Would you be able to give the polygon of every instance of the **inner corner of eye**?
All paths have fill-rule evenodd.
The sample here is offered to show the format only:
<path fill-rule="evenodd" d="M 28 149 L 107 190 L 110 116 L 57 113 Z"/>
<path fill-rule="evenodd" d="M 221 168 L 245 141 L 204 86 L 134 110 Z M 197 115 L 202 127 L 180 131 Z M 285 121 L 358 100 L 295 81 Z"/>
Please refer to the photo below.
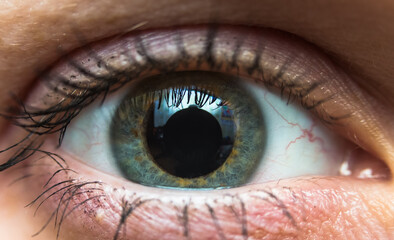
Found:
<path fill-rule="evenodd" d="M 84 113 L 68 128 L 63 144 L 63 149 L 100 170 L 123 177 L 135 183 L 157 187 L 186 188 L 202 188 L 206 189 L 235 187 L 250 183 L 256 183 L 303 175 L 330 174 L 338 174 L 342 161 L 348 158 L 349 146 L 336 136 L 328 131 L 298 107 L 289 105 L 277 95 L 232 76 L 218 73 L 202 72 L 178 72 L 155 76 L 144 79 L 130 89 L 124 96 L 113 101 L 107 101 L 100 107 L 93 107 Z"/>

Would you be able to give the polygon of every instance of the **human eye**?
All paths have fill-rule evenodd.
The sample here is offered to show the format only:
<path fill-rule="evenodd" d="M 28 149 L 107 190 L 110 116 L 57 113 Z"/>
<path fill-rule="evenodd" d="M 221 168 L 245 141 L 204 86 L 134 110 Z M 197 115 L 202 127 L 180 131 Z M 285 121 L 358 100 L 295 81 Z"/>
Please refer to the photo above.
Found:
<path fill-rule="evenodd" d="M 292 98 L 314 113 L 332 130 L 338 132 L 345 127 L 349 130 L 343 135 L 361 135 L 372 127 L 358 126 L 359 119 L 366 115 L 361 110 L 355 113 L 352 109 L 361 109 L 356 100 L 349 107 L 342 99 L 354 99 L 351 85 L 342 85 L 342 92 L 331 86 L 345 82 L 347 77 L 332 66 L 328 60 L 306 45 L 295 40 L 287 41 L 287 36 L 268 30 L 256 30 L 252 28 L 195 26 L 191 27 L 133 32 L 126 36 L 83 48 L 65 59 L 43 74 L 36 89 L 23 105 L 21 114 L 14 117 L 16 125 L 28 131 L 28 139 L 19 143 L 28 146 L 20 148 L 17 144 L 16 156 L 2 166 L 24 160 L 26 155 L 32 164 L 27 171 L 33 176 L 46 171 L 50 174 L 35 178 L 33 189 L 45 188 L 31 204 L 49 211 L 49 219 L 57 223 L 59 232 L 62 224 L 75 214 L 84 222 L 93 216 L 93 230 L 109 215 L 118 216 L 118 220 L 107 233 L 109 237 L 128 232 L 133 236 L 143 233 L 121 230 L 124 224 L 135 225 L 138 219 L 153 208 L 160 212 L 172 207 L 172 212 L 165 212 L 166 219 L 176 216 L 188 217 L 187 223 L 176 221 L 171 223 L 178 227 L 160 231 L 178 231 L 186 227 L 190 237 L 195 237 L 195 229 L 216 226 L 202 238 L 219 234 L 225 236 L 232 231 L 240 233 L 252 222 L 238 223 L 236 219 L 237 214 L 249 219 L 253 217 L 253 207 L 259 205 L 266 209 L 274 205 L 282 214 L 278 216 L 288 227 L 287 231 L 293 231 L 298 224 L 292 213 L 300 209 L 292 202 L 292 197 L 300 198 L 305 188 L 287 185 L 287 189 L 280 185 L 263 188 L 259 186 L 266 181 L 257 181 L 251 185 L 241 178 L 249 177 L 251 170 L 243 170 L 248 166 L 255 168 L 258 163 L 270 158 L 269 150 L 262 151 L 273 139 L 274 133 L 268 134 L 269 125 L 263 123 L 269 119 L 251 111 L 260 108 L 253 102 L 257 97 L 248 99 L 249 92 L 238 84 L 248 78 L 261 85 L 265 84 L 287 96 L 288 101 Z M 181 90 L 180 96 L 194 94 L 194 103 L 204 107 L 197 99 L 211 100 L 217 107 L 226 106 L 235 112 L 236 134 L 230 136 L 230 142 L 240 142 L 232 147 L 237 156 L 225 156 L 225 170 L 219 169 L 220 165 L 202 174 L 188 176 L 184 169 L 175 173 L 155 164 L 152 150 L 145 141 L 149 134 L 147 112 L 156 103 L 161 102 L 169 108 L 182 98 L 173 94 Z M 89 152 L 96 141 L 103 141 L 100 148 L 112 148 L 111 153 L 102 153 L 112 168 L 119 162 L 119 169 L 124 177 L 130 179 L 134 183 L 123 183 L 124 191 L 112 180 L 104 181 L 101 173 L 86 173 L 85 166 L 74 163 L 76 158 L 87 162 L 96 160 L 91 165 L 99 165 L 104 160 L 80 156 L 71 144 L 84 145 L 82 152 Z M 336 139 L 330 142 L 328 135 L 322 134 L 321 141 L 309 142 L 306 148 L 327 147 L 332 150 L 319 149 L 323 154 L 298 159 L 298 164 L 308 164 L 308 159 L 329 162 L 322 170 L 323 176 L 331 173 L 326 169 L 333 166 L 339 172 L 339 165 L 353 147 L 338 150 L 343 143 Z M 110 97 L 137 79 L 141 79 L 116 106 L 116 113 L 108 111 L 108 118 L 115 127 L 110 127 L 110 121 L 99 123 L 104 128 L 95 130 L 95 119 L 99 120 L 102 114 L 92 117 L 83 111 L 90 103 L 105 97 Z M 297 147 L 296 136 L 274 152 L 274 161 L 263 170 L 257 171 L 258 178 L 263 180 L 276 161 L 286 166 L 294 155 L 285 147 L 293 143 Z M 273 109 L 278 121 L 283 118 L 290 127 L 300 126 L 301 119 L 290 120 L 289 110 L 279 110 L 279 104 L 270 102 L 267 89 L 259 98 Z M 139 186 L 140 182 L 144 185 L 183 188 L 241 188 L 206 192 L 187 193 L 181 190 L 155 189 Z M 219 221 L 204 225 L 196 225 L 189 210 L 196 208 L 194 217 Z M 56 132 L 58 141 L 42 142 L 41 134 L 46 136 Z M 96 133 L 109 132 L 111 142 L 95 138 Z M 230 213 L 235 210 L 232 221 L 225 222 L 223 217 Z M 133 214 L 129 213 L 122 223 L 121 215 L 129 209 L 133 209 Z M 78 118 L 82 118 L 88 117 L 86 126 L 80 126 Z M 322 200 L 316 192 L 310 190 L 310 198 Z M 299 128 L 304 131 L 314 125 L 310 122 Z M 169 159 L 177 158 L 164 150 L 163 154 Z M 64 136 L 65 146 L 56 150 L 56 144 L 61 144 Z M 335 163 L 329 152 L 335 153 L 339 161 Z M 239 225 L 238 229 L 232 229 L 230 223 L 234 221 Z M 155 211 L 151 217 L 157 220 L 161 218 Z M 286 174 L 269 180 L 288 178 Z M 188 156 L 190 151 L 181 154 L 182 160 Z M 90 139 L 85 143 L 81 142 L 83 135 Z M 243 111 L 247 104 L 252 106 L 248 112 Z M 283 160 L 278 157 L 284 154 L 291 155 Z M 192 157 L 205 150 L 206 146 L 197 152 Z M 305 181 L 315 178 L 305 177 L 300 179 Z M 217 72 L 227 72 L 230 76 L 222 75 Z M 305 174 L 313 174 L 309 167 Z M 334 195 L 335 187 L 327 195 Z M 149 153 L 136 155 L 141 150 Z M 230 80 L 231 73 L 238 78 Z M 229 200 L 239 202 L 227 205 Z M 95 212 L 83 215 L 81 211 Z M 248 33 L 249 37 L 238 38 Z M 97 167 L 102 172 L 107 168 Z M 140 137 L 144 141 L 135 143 Z M 79 133 L 74 139 L 67 139 Z M 179 142 L 175 149 L 181 149 Z M 178 133 L 173 129 L 168 133 Z M 246 103 L 238 104 L 241 99 Z M 273 128 L 285 128 L 279 125 Z M 106 111 L 103 105 L 100 110 Z M 75 126 L 71 123 L 75 118 Z M 93 232 L 102 235 L 100 231 Z"/>
<path fill-rule="evenodd" d="M 264 89 L 264 96 L 276 91 L 292 100 L 289 109 L 298 103 L 322 121 L 326 128 L 354 142 L 353 147 L 361 147 L 372 155 L 360 150 L 361 156 L 368 160 L 365 169 L 377 170 L 374 175 L 383 169 L 383 178 L 388 180 L 390 173 L 377 159 L 390 160 L 390 135 L 380 123 L 367 116 L 383 114 L 381 109 L 375 108 L 374 101 L 357 86 L 352 83 L 350 78 L 318 50 L 289 35 L 270 30 L 245 27 L 200 25 L 192 26 L 134 31 L 123 36 L 88 45 L 66 57 L 43 74 L 38 84 L 23 104 L 22 112 L 9 117 L 31 134 L 27 141 L 20 141 L 13 156 L 1 167 L 5 169 L 19 161 L 24 162 L 24 174 L 35 181 L 29 186 L 37 198 L 32 203 L 47 215 L 47 220 L 54 222 L 61 238 L 69 238 L 82 231 L 90 238 L 158 239 L 165 234 L 169 239 L 186 238 L 196 239 L 215 238 L 250 237 L 254 238 L 286 236 L 290 237 L 301 236 L 316 226 L 306 226 L 306 217 L 318 225 L 344 209 L 351 203 L 362 205 L 360 209 L 344 219 L 360 219 L 365 206 L 359 192 L 350 191 L 352 184 L 362 184 L 357 179 L 321 176 L 289 178 L 284 176 L 268 180 L 282 180 L 271 182 L 261 181 L 224 186 L 229 189 L 203 191 L 196 189 L 189 191 L 182 189 L 166 189 L 141 186 L 135 178 L 130 182 L 116 175 L 103 174 L 109 169 L 88 167 L 97 165 L 101 160 L 78 156 L 72 144 L 94 145 L 93 141 L 82 142 L 79 130 L 81 119 L 96 120 L 90 113 L 104 110 L 107 103 L 118 102 L 111 107 L 117 109 L 125 100 L 124 96 L 134 97 L 133 93 L 149 84 L 153 77 L 159 83 L 152 84 L 141 93 L 150 93 L 159 89 L 160 84 L 173 91 L 175 86 L 187 93 L 200 94 L 209 87 L 194 80 L 192 84 L 168 83 L 179 75 L 181 79 L 204 77 L 212 80 L 231 78 L 251 84 L 259 83 L 258 88 Z M 263 99 L 279 118 L 289 111 L 280 112 L 277 104 Z M 208 97 L 228 100 L 217 86 Z M 83 128 L 84 134 L 95 141 L 88 123 Z M 19 138 L 24 140 L 25 133 L 12 129 Z M 339 146 L 335 137 L 328 146 Z M 291 122 L 286 116 L 287 123 L 298 125 L 298 118 Z M 313 142 L 306 145 L 311 148 L 322 145 Z M 324 154 L 311 157 L 324 161 Z M 238 56 L 233 60 L 238 45 L 240 49 Z M 179 48 L 179 38 L 184 44 L 185 48 Z M 201 90 L 187 91 L 195 86 Z M 117 117 L 113 114 L 109 114 L 109 120 Z M 264 156 L 256 161 L 265 162 Z M 159 100 L 155 97 L 150 106 Z M 104 132 L 108 125 L 102 124 Z M 58 139 L 62 145 L 57 149 Z M 385 184 L 384 180 L 374 184 Z M 207 188 L 219 188 L 214 185 Z M 266 142 L 273 141 L 267 137 Z"/>

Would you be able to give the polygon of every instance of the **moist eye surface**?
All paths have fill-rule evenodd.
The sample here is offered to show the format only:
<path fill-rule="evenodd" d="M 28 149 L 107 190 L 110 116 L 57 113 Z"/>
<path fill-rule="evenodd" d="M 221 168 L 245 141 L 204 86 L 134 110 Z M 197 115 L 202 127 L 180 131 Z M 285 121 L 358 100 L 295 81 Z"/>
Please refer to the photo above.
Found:
<path fill-rule="evenodd" d="M 234 187 L 245 183 L 253 173 L 256 165 L 261 160 L 265 140 L 263 119 L 259 108 L 253 98 L 247 96 L 247 92 L 234 78 L 224 74 L 203 72 L 181 72 L 155 76 L 144 80 L 144 86 L 136 86 L 121 102 L 114 115 L 110 130 L 112 154 L 125 177 L 134 182 L 152 186 L 204 188 Z"/>
<path fill-rule="evenodd" d="M 51 141 L 45 146 L 53 152 L 63 153 L 67 161 L 78 173 L 65 169 L 51 168 L 49 172 L 54 173 L 48 181 L 47 175 L 35 182 L 34 193 L 46 191 L 35 199 L 48 203 L 48 210 L 53 216 L 64 209 L 65 217 L 71 225 L 98 238 L 112 238 L 116 234 L 125 234 L 127 238 L 137 236 L 141 239 L 157 239 L 170 232 L 169 239 L 174 239 L 181 234 L 183 223 L 178 220 L 189 219 L 190 236 L 211 239 L 219 222 L 224 236 L 241 235 L 246 225 L 249 233 L 258 233 L 262 228 L 272 230 L 279 235 L 293 237 L 291 228 L 287 235 L 282 231 L 291 225 L 296 230 L 304 227 L 306 232 L 310 233 L 311 220 L 317 228 L 328 219 L 345 214 L 364 216 L 365 209 L 361 207 L 358 214 L 353 211 L 341 211 L 355 202 L 340 183 L 307 178 L 304 182 L 289 180 L 276 181 L 271 184 L 250 184 L 241 188 L 212 191 L 184 191 L 147 187 L 145 185 L 165 187 L 222 188 L 224 183 L 218 174 L 229 174 L 228 188 L 245 183 L 234 177 L 249 179 L 248 174 L 241 175 L 239 169 L 233 166 L 241 162 L 245 168 L 255 165 L 251 157 L 243 161 L 244 152 L 235 150 L 245 149 L 250 153 L 259 152 L 246 148 L 252 145 L 244 141 L 237 142 L 240 133 L 249 134 L 248 121 L 261 118 L 248 117 L 251 111 L 241 111 L 237 106 L 238 102 L 243 102 L 245 106 L 254 105 L 246 99 L 248 94 L 235 98 L 238 88 L 233 89 L 225 84 L 209 85 L 200 80 L 209 77 L 219 79 L 223 77 L 209 74 L 188 83 L 177 84 L 171 71 L 184 71 L 178 75 L 185 79 L 184 70 L 219 71 L 239 77 L 246 77 L 254 82 L 274 87 L 287 97 L 298 102 L 324 120 L 330 120 L 331 135 L 295 108 L 291 109 L 279 96 L 273 96 L 265 89 L 258 94 L 259 103 L 265 106 L 260 111 L 263 116 L 263 138 L 267 139 L 259 147 L 263 158 L 256 158 L 262 163 L 255 183 L 307 175 L 335 175 L 338 168 L 331 160 L 341 159 L 348 149 L 338 138 L 332 137 L 342 125 L 351 136 L 360 136 L 364 129 L 353 123 L 363 119 L 361 115 L 352 115 L 352 108 L 346 108 L 347 103 L 359 106 L 347 84 L 335 85 L 331 82 L 348 83 L 349 79 L 311 48 L 266 30 L 252 31 L 233 28 L 217 28 L 214 35 L 209 28 L 199 27 L 194 29 L 184 28 L 176 31 L 172 29 L 132 33 L 113 44 L 104 43 L 93 46 L 94 56 L 89 50 L 77 52 L 69 59 L 47 73 L 46 91 L 40 89 L 37 94 L 44 104 L 22 115 L 21 125 L 37 134 L 42 130 L 63 131 L 68 126 L 63 148 L 52 148 Z M 228 157 L 211 168 L 186 171 L 176 171 L 176 161 L 166 165 L 160 162 L 149 144 L 149 136 L 154 136 L 154 125 L 148 126 L 165 107 L 153 108 L 157 105 L 166 106 L 171 105 L 162 97 L 151 97 L 157 92 L 194 94 L 200 98 L 212 100 L 212 106 L 227 107 L 233 112 L 229 115 L 235 126 L 231 152 Z M 106 108 L 83 112 L 69 125 L 71 121 L 83 107 L 120 86 L 142 79 L 150 81 L 149 87 L 135 88 L 113 108 L 118 116 L 110 116 L 109 125 L 100 124 L 105 120 L 97 118 Z M 123 166 L 121 174 L 108 177 L 99 171 L 110 172 L 97 166 L 98 172 L 86 165 L 97 167 L 94 162 L 100 156 L 106 158 L 105 154 L 79 154 L 74 146 L 86 153 L 102 140 L 94 138 L 105 126 L 111 126 L 111 143 L 101 141 L 100 151 L 110 145 L 109 155 L 117 157 L 110 165 Z M 174 220 L 159 231 L 144 231 L 163 225 L 157 220 Z M 194 106 L 189 106 L 170 115 L 163 126 L 173 117 Z M 168 147 L 161 151 L 170 156 L 177 147 L 176 143 L 174 147 Z M 159 182 L 143 182 L 146 176 L 161 178 Z M 305 213 L 315 218 L 300 219 L 290 217 Z M 152 165 L 159 173 L 154 176 L 146 174 Z M 40 175 L 43 171 L 39 165 L 29 169 Z M 202 101 L 193 102 L 200 111 L 206 104 Z M 169 83 L 152 86 L 155 78 Z M 137 109 L 147 110 L 140 114 L 124 114 Z M 102 221 L 103 207 L 106 215 L 114 221 Z M 137 151 L 128 151 L 131 146 L 140 151 L 145 158 L 140 158 Z M 148 166 L 130 165 L 136 162 L 142 162 Z M 128 178 L 139 176 L 129 182 L 119 176 Z M 53 93 L 52 98 L 42 100 L 42 96 L 48 96 Z M 323 211 L 340 207 L 340 211 Z M 124 159 L 116 155 L 123 151 Z M 48 156 L 44 156 L 48 162 L 53 163 Z M 227 164 L 231 166 L 218 173 Z M 96 179 L 106 179 L 105 184 Z M 331 227 L 337 229 L 341 222 Z M 140 174 L 128 174 L 134 170 Z M 208 181 L 204 178 L 215 175 Z M 168 180 L 171 185 L 162 185 Z M 229 161 L 233 153 L 234 162 Z M 210 220 L 202 223 L 201 218 Z M 354 190 L 352 183 L 348 190 Z M 87 164 L 79 164 L 78 159 Z M 207 111 L 211 115 L 215 118 L 213 112 Z M 103 128 L 96 130 L 99 124 Z M 245 220 L 240 223 L 240 216 Z M 77 216 L 82 221 L 76 222 Z M 146 78 L 156 74 L 154 78 Z"/>

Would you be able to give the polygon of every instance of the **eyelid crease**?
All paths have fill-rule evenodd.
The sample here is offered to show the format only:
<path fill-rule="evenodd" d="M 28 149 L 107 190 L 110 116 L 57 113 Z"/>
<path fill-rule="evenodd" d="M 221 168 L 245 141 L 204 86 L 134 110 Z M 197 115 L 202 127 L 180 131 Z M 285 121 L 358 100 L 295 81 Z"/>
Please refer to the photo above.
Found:
<path fill-rule="evenodd" d="M 132 32 L 117 38 L 106 40 L 86 46 L 69 55 L 41 76 L 40 86 L 26 102 L 30 108 L 24 113 L 27 121 L 19 121 L 21 126 L 35 132 L 51 129 L 63 133 L 67 125 L 82 109 L 101 95 L 105 96 L 135 79 L 173 71 L 198 70 L 225 72 L 251 78 L 257 83 L 275 87 L 283 97 L 287 97 L 289 101 L 296 100 L 319 117 L 323 122 L 328 127 L 384 160 L 394 169 L 393 155 L 394 157 L 393 134 L 388 132 L 376 115 L 384 116 L 373 99 L 361 91 L 350 78 L 317 49 L 290 35 L 273 30 L 236 26 L 201 25 L 166 29 Z M 43 118 L 46 125 L 35 122 L 38 118 Z M 35 115 L 31 118 L 26 117 L 26 113 Z M 65 114 L 60 116 L 53 116 L 59 113 Z"/>
<path fill-rule="evenodd" d="M 87 46 L 69 55 L 43 75 L 39 84 L 26 103 L 27 109 L 17 119 L 23 128 L 38 133 L 60 131 L 60 141 L 68 124 L 81 110 L 99 97 L 105 100 L 106 95 L 127 84 L 154 74 L 165 74 L 170 71 L 201 70 L 225 72 L 250 78 L 256 82 L 278 90 L 289 101 L 299 101 L 303 106 L 322 118 L 328 127 L 350 138 L 358 136 L 358 143 L 383 157 L 392 146 L 383 130 L 388 129 L 373 120 L 373 115 L 377 113 L 372 102 L 352 84 L 349 78 L 316 49 L 288 35 L 271 30 L 225 26 L 197 26 L 189 27 L 133 32 L 121 38 L 107 40 Z M 338 220 L 335 216 L 341 214 L 344 206 L 352 206 L 343 199 L 350 197 L 348 201 L 362 207 L 343 212 L 357 220 L 368 219 L 364 229 L 370 229 L 371 235 L 378 234 L 376 219 L 365 217 L 368 209 L 362 196 L 352 195 L 358 181 L 340 185 L 341 181 L 327 179 L 327 184 L 313 178 L 304 180 L 310 185 L 286 180 L 262 188 L 255 192 L 229 191 L 227 195 L 203 197 L 191 200 L 185 192 L 171 193 L 163 198 L 162 189 L 151 195 L 145 194 L 143 187 L 130 183 L 111 186 L 101 186 L 98 182 L 81 179 L 95 170 L 79 168 L 70 160 L 70 168 L 83 170 L 77 174 L 61 170 L 52 171 L 49 167 L 32 166 L 33 172 L 50 174 L 55 172 L 49 180 L 34 181 L 39 190 L 45 185 L 49 188 L 64 181 L 72 182 L 63 195 L 47 202 L 49 207 L 40 209 L 60 211 L 58 229 L 63 225 L 76 231 L 81 231 L 80 235 L 89 237 L 89 231 L 112 238 L 117 227 L 120 238 L 136 233 L 142 239 L 178 236 L 181 232 L 186 239 L 215 231 L 222 238 L 238 234 L 247 239 L 249 233 L 252 238 L 273 237 L 296 237 L 302 229 L 311 234 L 320 234 L 312 227 L 324 224 L 323 218 Z M 168 222 L 173 228 L 171 232 L 153 231 Z M 140 230 L 147 226 L 158 236 L 147 236 Z M 346 223 L 338 221 L 327 224 L 334 228 Z M 318 225 L 311 224 L 306 216 L 318 219 Z M 196 232 L 197 226 L 207 218 L 201 232 Z M 160 210 L 154 203 L 161 200 L 165 206 Z M 382 151 L 380 146 L 388 142 L 387 149 Z M 119 188 L 128 186 L 133 192 Z M 45 159 L 53 164 L 54 159 Z M 53 153 L 59 150 L 53 146 Z M 83 226 L 78 224 L 82 218 Z M 157 216 L 163 217 L 156 221 Z M 255 186 L 245 186 L 251 189 Z M 47 142 L 54 145 L 54 141 Z M 64 209 L 58 208 L 62 204 Z"/>

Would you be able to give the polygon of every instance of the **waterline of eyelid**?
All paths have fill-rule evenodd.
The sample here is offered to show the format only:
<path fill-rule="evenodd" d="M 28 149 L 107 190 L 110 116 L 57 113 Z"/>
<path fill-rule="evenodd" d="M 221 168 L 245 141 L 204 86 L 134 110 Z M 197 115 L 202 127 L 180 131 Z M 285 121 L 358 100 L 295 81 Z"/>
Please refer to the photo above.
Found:
<path fill-rule="evenodd" d="M 206 237 L 216 235 L 219 225 L 225 236 L 240 235 L 254 236 L 271 228 L 270 234 L 274 237 L 278 235 L 303 236 L 316 230 L 310 225 L 310 221 L 305 221 L 305 216 L 316 221 L 325 220 L 321 213 L 331 214 L 335 215 L 336 210 L 340 211 L 347 204 L 341 193 L 352 194 L 352 203 L 357 202 L 361 212 L 352 212 L 351 217 L 355 219 L 362 218 L 366 207 L 361 197 L 351 191 L 341 189 L 353 186 L 358 183 L 346 183 L 345 179 L 340 180 L 323 177 L 306 177 L 298 179 L 293 179 L 261 185 L 253 185 L 240 189 L 210 191 L 203 195 L 198 192 L 182 191 L 170 189 L 153 189 L 128 183 L 127 185 L 96 183 L 92 182 L 91 186 L 87 185 L 81 192 L 98 184 L 96 192 L 77 195 L 69 205 L 69 209 L 74 212 L 66 212 L 61 236 L 66 236 L 68 228 L 75 229 L 76 220 L 82 217 L 86 223 L 85 234 L 92 237 L 103 236 L 101 232 L 94 229 L 105 228 L 107 237 L 112 238 L 116 231 L 117 226 L 121 226 L 119 232 L 125 236 L 139 236 L 143 239 L 154 239 L 166 231 L 173 238 L 185 232 L 185 214 L 188 214 L 187 227 L 191 236 L 205 232 Z M 75 179 L 75 184 L 89 183 L 88 174 L 84 170 L 79 173 L 85 176 L 85 180 L 72 173 L 57 175 L 51 184 L 56 184 L 67 179 Z M 57 200 L 50 199 L 45 208 L 40 210 L 40 214 L 48 210 L 57 208 Z M 131 209 L 133 210 L 125 217 L 128 224 L 120 222 L 120 215 Z M 370 219 L 370 222 L 364 224 L 366 228 L 375 224 L 375 219 Z M 33 172 L 40 171 L 41 167 L 32 167 Z M 33 185 L 42 186 L 41 181 L 35 181 Z M 143 229 L 151 231 L 145 232 L 139 232 L 143 224 Z M 339 201 L 332 205 L 332 197 Z M 338 181 L 343 181 L 347 184 L 338 185 Z M 74 208 L 82 202 L 85 203 L 79 208 Z M 102 182 L 112 182 L 104 177 Z M 156 219 L 151 224 L 147 219 Z M 378 227 L 374 231 L 378 232 L 383 230 Z M 325 189 L 320 189 L 320 185 L 324 185 Z M 73 164 L 72 168 L 80 168 Z M 158 226 L 158 221 L 164 225 Z M 245 234 L 244 228 L 248 229 Z M 78 181 L 74 176 L 79 177 Z M 111 226 L 106 225 L 111 222 Z M 288 229 L 284 233 L 283 229 Z"/>
<path fill-rule="evenodd" d="M 248 69 L 250 70 L 250 72 L 255 73 L 256 71 L 257 70 L 252 71 L 254 69 L 252 68 Z M 250 58 L 254 58 L 252 57 L 253 55 L 254 54 L 250 55 L 249 59 Z M 277 70 L 279 69 L 278 67 Z M 301 76 L 300 74 L 299 76 Z"/>

